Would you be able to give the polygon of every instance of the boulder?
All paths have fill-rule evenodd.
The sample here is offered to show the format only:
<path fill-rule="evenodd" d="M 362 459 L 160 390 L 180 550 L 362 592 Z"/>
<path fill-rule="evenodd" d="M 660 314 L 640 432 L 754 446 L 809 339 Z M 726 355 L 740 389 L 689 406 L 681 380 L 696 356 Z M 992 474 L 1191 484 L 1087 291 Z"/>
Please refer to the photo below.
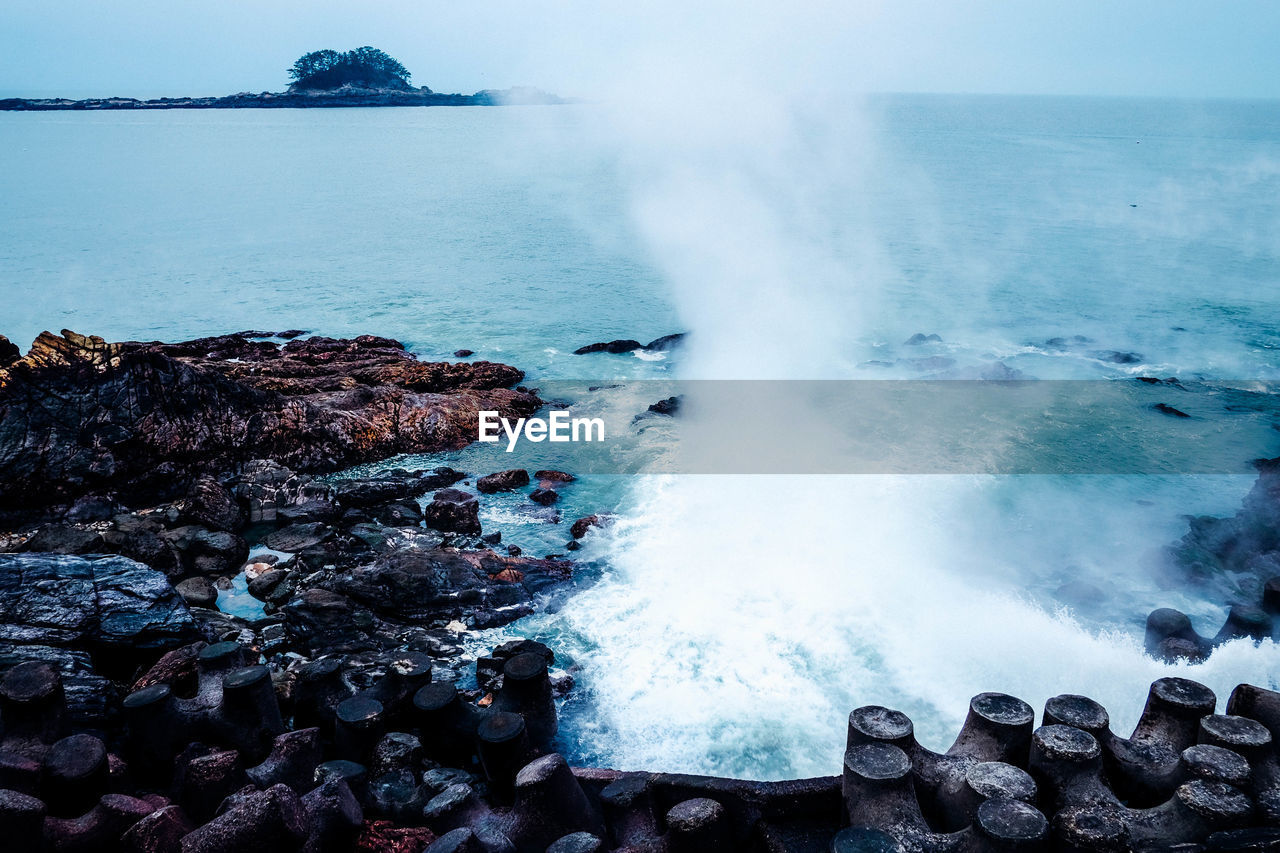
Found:
<path fill-rule="evenodd" d="M 174 588 L 186 603 L 190 606 L 211 609 L 217 609 L 217 590 L 207 577 L 197 576 L 179 582 Z"/>
<path fill-rule="evenodd" d="M 333 522 L 339 515 L 339 508 L 331 501 L 319 499 L 307 500 L 297 504 L 282 506 L 277 508 L 275 518 L 276 522 L 285 526 L 311 522 Z"/>
<path fill-rule="evenodd" d="M 646 411 L 660 415 L 673 416 L 679 412 L 682 402 L 682 395 L 676 395 L 659 401 L 649 406 Z"/>
<path fill-rule="evenodd" d="M 522 469 L 511 469 L 487 475 L 478 479 L 476 483 L 477 490 L 484 494 L 491 494 L 503 491 L 510 491 L 530 484 L 530 478 L 528 472 Z"/>
<path fill-rule="evenodd" d="M 299 850 L 308 836 L 306 814 L 297 795 L 285 785 L 279 784 L 264 791 L 250 790 L 239 793 L 225 804 L 226 808 L 210 821 L 184 837 L 181 843 L 182 853 L 282 853 Z"/>
<path fill-rule="evenodd" d="M 400 469 L 383 473 L 376 477 L 343 480 L 334 485 L 335 500 L 343 507 L 369 507 L 423 494 L 450 486 L 462 479 L 466 475 L 443 465 L 431 471 L 410 472 Z"/>
<path fill-rule="evenodd" d="M 662 336 L 651 341 L 643 347 L 647 351 L 665 351 L 673 349 L 682 344 L 686 336 L 686 333 L 675 333 Z"/>
<path fill-rule="evenodd" d="M 577 519 L 571 526 L 570 531 L 572 536 L 575 540 L 582 539 L 591 527 L 605 527 L 613 520 L 608 516 L 597 514 L 593 514 L 588 516 Z"/>
<path fill-rule="evenodd" d="M 284 568 L 272 568 L 252 575 L 247 579 L 247 589 L 250 595 L 263 602 L 279 605 L 287 601 L 291 596 L 293 588 L 296 584 L 292 582 L 294 573 Z"/>
<path fill-rule="evenodd" d="M 75 500 L 64 517 L 66 521 L 74 524 L 98 522 L 110 519 L 121 511 L 121 507 L 115 500 L 108 496 L 98 495 L 85 495 Z"/>
<path fill-rule="evenodd" d="M 1092 355 L 1099 360 L 1116 364 L 1134 364 L 1143 362 L 1143 356 L 1135 352 L 1105 350 L 1100 351 L 1095 351 Z"/>
<path fill-rule="evenodd" d="M 559 496 L 553 489 L 547 488 L 536 488 L 530 495 L 530 499 L 534 502 L 544 506 L 549 506 L 558 501 Z"/>
<path fill-rule="evenodd" d="M 238 531 L 245 523 L 244 513 L 230 491 L 211 476 L 203 475 L 196 479 L 189 494 L 186 510 L 186 514 L 192 522 L 216 531 Z"/>
<path fill-rule="evenodd" d="M 76 555 L 74 554 L 101 553 L 105 548 L 103 537 L 95 531 L 64 524 L 53 524 L 42 528 L 23 544 L 23 551 Z"/>
<path fill-rule="evenodd" d="M 355 624 L 355 608 L 351 600 L 345 596 L 324 588 L 311 588 L 282 608 L 284 623 L 290 639 L 299 646 L 313 653 L 356 650 L 368 647 L 368 633 Z"/>
<path fill-rule="evenodd" d="M 199 574 L 210 574 L 215 575 L 231 573 L 248 558 L 249 548 L 245 540 L 237 534 L 219 530 L 212 531 L 200 529 L 192 537 L 186 553 L 191 570 Z"/>
<path fill-rule="evenodd" d="M 331 585 L 335 591 L 386 617 L 408 622 L 447 621 L 461 617 L 482 618 L 486 627 L 500 625 L 531 612 L 530 601 L 533 595 L 570 578 L 570 564 L 564 561 L 501 557 L 488 551 L 462 552 L 446 549 L 395 551 L 382 555 L 371 564 L 357 567 L 333 579 Z"/>
<path fill-rule="evenodd" d="M 327 486 L 304 474 L 298 474 L 272 460 L 252 460 L 243 466 L 233 491 L 239 501 L 248 507 L 248 522 L 253 523 L 277 521 L 280 510 L 317 501 L 328 501 L 330 491 Z"/>
<path fill-rule="evenodd" d="M 333 537 L 334 533 L 332 528 L 320 522 L 294 524 L 274 531 L 265 538 L 264 543 L 271 549 L 284 552 L 295 553 L 315 548 Z"/>
<path fill-rule="evenodd" d="M 579 348 L 574 351 L 575 355 L 588 354 L 602 352 L 613 354 L 621 354 L 644 348 L 640 342 L 632 339 L 621 339 L 613 341 L 593 343 Z"/>
<path fill-rule="evenodd" d="M 162 573 L 120 555 L 88 557 L 48 554 L 0 554 L 0 641 L 58 646 L 74 646 L 100 650 L 126 648 L 148 649 L 175 647 L 194 638 L 197 628 L 186 605 Z"/>
<path fill-rule="evenodd" d="M 611 354 L 624 354 L 638 350 L 651 351 L 666 351 L 674 348 L 683 342 L 686 333 L 676 333 L 662 336 L 651 341 L 647 345 L 633 339 L 620 339 L 607 342 L 593 343 L 579 348 L 574 351 L 575 355 L 603 352 Z"/>
<path fill-rule="evenodd" d="M 102 536 L 104 551 L 121 555 L 145 564 L 172 577 L 180 576 L 185 570 L 182 560 L 182 554 L 174 544 L 154 530 L 138 527 L 118 528 L 106 531 Z M 157 530 L 163 529 L 156 525 Z"/>
<path fill-rule="evenodd" d="M 395 502 L 377 508 L 373 513 L 375 519 L 385 525 L 395 527 L 415 527 L 425 519 L 423 513 L 416 501 L 408 500 Z"/>
<path fill-rule="evenodd" d="M 479 519 L 479 505 L 475 496 L 457 489 L 447 488 L 436 492 L 431 503 L 426 506 L 423 512 L 425 524 L 429 527 L 436 530 L 467 535 L 479 535 L 482 531 Z"/>

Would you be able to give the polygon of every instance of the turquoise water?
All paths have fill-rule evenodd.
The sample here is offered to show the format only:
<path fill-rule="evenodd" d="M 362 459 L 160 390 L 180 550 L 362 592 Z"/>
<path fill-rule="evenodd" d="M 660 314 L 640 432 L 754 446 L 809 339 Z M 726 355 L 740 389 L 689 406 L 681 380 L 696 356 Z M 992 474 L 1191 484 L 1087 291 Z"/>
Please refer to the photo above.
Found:
<path fill-rule="evenodd" d="M 2 332 L 23 346 L 44 328 L 72 327 L 113 339 L 190 337 L 269 325 L 309 329 L 331 335 L 379 331 L 435 358 L 463 348 L 534 371 L 572 372 L 561 356 L 600 337 L 654 337 L 673 331 L 677 319 L 629 233 L 613 167 L 601 151 L 575 142 L 574 126 L 585 118 L 574 110 L 490 109 L 259 111 L 0 115 L 0 193 L 6 209 L 0 252 L 7 302 Z"/>
<path fill-rule="evenodd" d="M 48 114 L 1 114 L 0 332 L 24 345 L 42 329 L 66 327 L 110 338 L 179 338 L 250 328 L 302 327 L 327 335 L 374 333 L 400 338 L 423 357 L 442 358 L 462 347 L 527 369 L 532 382 L 568 379 L 629 385 L 598 399 L 623 425 L 653 399 L 635 380 L 681 376 L 905 378 L 1003 364 L 1030 377 L 1276 379 L 1280 360 L 1280 103 L 1076 99 L 887 97 L 844 107 L 861 117 L 855 133 L 820 111 L 799 111 L 784 142 L 727 136 L 703 147 L 619 133 L 605 107 Z M 1004 689 L 1037 704 L 1056 692 L 1087 692 L 1107 704 L 1120 728 L 1136 720 L 1146 682 L 1171 670 L 1140 654 L 1141 620 L 1153 606 L 1182 606 L 1211 635 L 1233 591 L 1228 578 L 1197 588 L 1167 588 L 1159 550 L 1185 532 L 1184 513 L 1233 513 L 1253 478 L 1217 477 L 591 477 L 565 489 L 563 517 L 614 509 L 620 523 L 587 538 L 585 588 L 569 606 L 509 628 L 552 642 L 581 685 L 566 706 L 564 748 L 579 762 L 774 778 L 836 772 L 845 713 L 873 701 L 908 709 L 925 741 L 942 747 L 958 726 L 970 694 Z M 1237 680 L 1273 683 L 1280 674 L 1277 647 L 1236 642 L 1190 673 L 1224 694 Z M 523 495 L 493 503 L 485 522 L 537 554 L 562 550 L 566 526 L 524 516 Z M 686 350 L 647 357 L 570 354 L 581 344 L 621 337 L 645 340 L 682 329 L 692 333 Z M 1088 610 L 1063 610 L 1054 591 L 1073 578 L 1099 585 L 1106 601 Z M 487 447 L 408 462 L 507 468 Z M 666 423 L 634 436 L 646 453 L 676 443 L 680 430 Z M 723 418 L 803 416 L 760 409 Z M 942 341 L 904 346 L 915 332 L 938 334 Z M 1280 454 L 1266 438 L 1248 456 Z"/>

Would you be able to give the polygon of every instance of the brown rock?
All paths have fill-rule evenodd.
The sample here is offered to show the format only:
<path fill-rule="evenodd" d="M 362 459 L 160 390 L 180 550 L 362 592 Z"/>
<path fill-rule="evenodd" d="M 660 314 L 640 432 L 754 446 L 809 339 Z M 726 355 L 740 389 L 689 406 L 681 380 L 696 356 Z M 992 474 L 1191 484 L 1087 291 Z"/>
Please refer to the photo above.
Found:
<path fill-rule="evenodd" d="M 534 502 L 544 506 L 548 506 L 558 501 L 558 495 L 553 489 L 547 488 L 536 488 L 530 495 L 530 499 Z"/>
<path fill-rule="evenodd" d="M 479 505 L 475 496 L 457 489 L 447 488 L 436 492 L 431 503 L 424 508 L 423 513 L 426 526 L 437 530 L 468 535 L 479 535 L 482 531 L 478 515 Z"/>
<path fill-rule="evenodd" d="M 18 347 L 11 342 L 7 337 L 0 335 L 0 368 L 8 366 L 16 361 L 21 357 L 21 353 Z"/>
<path fill-rule="evenodd" d="M 612 521 L 611 517 L 599 514 L 592 514 L 592 515 L 580 518 L 571 525 L 570 531 L 572 536 L 575 540 L 583 538 L 591 527 L 603 527 L 608 526 Z"/>
<path fill-rule="evenodd" d="M 247 460 L 268 457 L 297 472 L 326 472 L 403 453 L 458 449 L 477 439 L 478 411 L 494 410 L 509 418 L 531 414 L 541 403 L 534 394 L 511 389 L 523 376 L 516 368 L 491 362 L 421 363 L 395 341 L 368 336 L 345 340 L 321 338 L 296 339 L 284 345 L 232 335 L 173 344 L 106 341 L 65 331 L 60 335 L 42 333 L 26 356 L 0 368 L 0 510 L 29 512 L 44 504 L 107 488 L 119 492 L 127 505 L 179 498 L 196 475 L 228 470 Z"/>
<path fill-rule="evenodd" d="M 510 491 L 530 484 L 530 478 L 528 472 L 522 469 L 510 469 L 504 471 L 493 473 L 478 479 L 476 485 L 477 490 L 485 494 L 491 494 L 503 491 Z"/>

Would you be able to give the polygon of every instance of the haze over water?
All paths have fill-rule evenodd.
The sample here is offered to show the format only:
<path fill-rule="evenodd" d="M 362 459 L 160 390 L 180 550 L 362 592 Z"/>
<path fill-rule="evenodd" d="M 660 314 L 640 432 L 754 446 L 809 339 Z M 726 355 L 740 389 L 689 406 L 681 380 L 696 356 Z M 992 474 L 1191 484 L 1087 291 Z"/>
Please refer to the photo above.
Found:
<path fill-rule="evenodd" d="M 1003 364 L 1034 378 L 1276 379 L 1280 359 L 1280 103 L 1127 99 L 883 96 L 833 115 L 802 104 L 757 145 L 728 145 L 723 127 L 690 128 L 694 145 L 620 138 L 608 107 L 0 114 L 3 333 L 24 346 L 45 327 L 122 338 L 180 339 L 250 328 L 396 336 L 428 359 L 465 347 L 546 380 L 673 377 L 906 378 L 938 373 L 909 359 L 953 359 L 955 369 Z M 847 710 L 875 701 L 910 711 L 926 743 L 945 747 L 974 692 L 1003 689 L 1037 705 L 1056 692 L 1085 692 L 1105 702 L 1121 730 L 1136 719 L 1146 683 L 1171 669 L 1141 656 L 1141 620 L 1153 606 L 1182 606 L 1211 635 L 1226 609 L 1224 586 L 1168 588 L 1158 551 L 1186 531 L 1182 513 L 1232 514 L 1253 480 L 1240 476 L 1147 478 L 601 478 L 580 484 L 564 512 L 617 509 L 622 521 L 586 547 L 600 581 L 559 610 L 511 629 L 544 637 L 582 670 L 566 715 L 565 747 L 583 763 L 775 777 L 835 773 Z M 1273 684 L 1280 675 L 1276 646 L 1234 643 L 1188 673 L 1224 695 L 1238 681 Z M 689 348 L 659 359 L 570 353 L 590 341 L 654 336 L 690 330 Z M 1107 598 L 1088 612 L 1059 613 L 1055 590 L 1072 578 L 1098 584 Z M 551 548 L 566 537 L 501 516 L 485 520 Z M 468 466 L 505 467 L 505 460 L 469 450 Z M 905 347 L 914 332 L 939 334 L 942 342 Z M 650 402 L 620 395 L 612 404 L 636 412 Z M 661 428 L 645 440 L 672 443 L 677 430 Z M 778 417 L 763 400 L 760 411 L 723 417 Z"/>

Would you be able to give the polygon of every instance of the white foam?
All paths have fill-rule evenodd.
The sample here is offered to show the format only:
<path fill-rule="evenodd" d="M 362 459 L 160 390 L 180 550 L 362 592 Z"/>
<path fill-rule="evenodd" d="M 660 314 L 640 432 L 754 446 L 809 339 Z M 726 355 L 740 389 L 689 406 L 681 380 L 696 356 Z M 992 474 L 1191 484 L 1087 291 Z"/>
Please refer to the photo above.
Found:
<path fill-rule="evenodd" d="M 1066 612 L 1046 612 L 985 577 L 965 577 L 950 570 L 947 514 L 978 494 L 969 478 L 873 478 L 689 477 L 648 480 L 642 510 L 615 528 L 611 573 L 559 615 L 591 653 L 584 679 L 596 705 L 576 726 L 579 748 L 619 768 L 715 773 L 756 778 L 783 778 L 838 773 L 846 713 L 862 704 L 886 704 L 912 714 L 921 741 L 936 749 L 949 746 L 975 693 L 990 690 L 1014 693 L 1038 708 L 1058 693 L 1088 693 L 1108 707 L 1119 732 L 1136 722 L 1150 680 L 1175 672 L 1206 682 L 1224 699 L 1239 681 L 1268 685 L 1280 667 L 1280 648 L 1240 642 L 1221 648 L 1203 666 L 1167 666 L 1144 656 L 1136 633 L 1096 633 L 1081 626 Z"/>

